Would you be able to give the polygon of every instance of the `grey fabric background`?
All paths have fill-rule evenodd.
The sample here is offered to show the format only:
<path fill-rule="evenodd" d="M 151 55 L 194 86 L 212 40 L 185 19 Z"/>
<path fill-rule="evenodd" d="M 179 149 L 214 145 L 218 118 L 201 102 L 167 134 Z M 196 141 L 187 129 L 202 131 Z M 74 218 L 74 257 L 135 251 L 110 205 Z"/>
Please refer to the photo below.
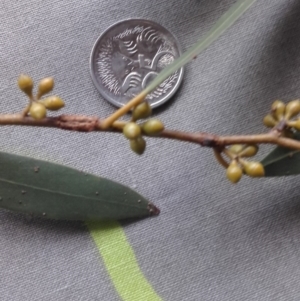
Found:
<path fill-rule="evenodd" d="M 162 212 L 159 217 L 124 225 L 127 236 L 134 249 L 142 271 L 159 295 L 166 301 L 300 300 L 300 192 L 299 177 L 253 180 L 245 178 L 236 186 L 229 184 L 221 167 L 216 163 L 210 150 L 183 143 L 152 139 L 148 140 L 148 148 L 144 156 L 138 157 L 131 153 L 125 140 L 121 136 L 97 133 L 88 134 L 70 133 L 66 131 L 15 127 L 0 127 L 1 150 L 28 155 L 65 164 L 94 174 L 108 177 L 134 188 L 161 208 Z M 185 50 L 212 26 L 219 16 L 233 4 L 235 0 L 122 0 L 63 1 L 59 0 L 0 0 L 0 76 L 0 112 L 12 112 L 20 110 L 25 105 L 25 98 L 16 87 L 16 79 L 21 72 L 30 74 L 37 80 L 45 76 L 54 76 L 56 81 L 55 92 L 66 100 L 67 106 L 62 112 L 105 116 L 115 109 L 100 97 L 90 79 L 88 61 L 93 43 L 103 30 L 119 20 L 134 17 L 146 18 L 162 24 L 175 34 Z M 300 96 L 300 2 L 296 0 L 259 0 L 243 18 L 198 58 L 187 66 L 183 85 L 172 101 L 154 113 L 170 128 L 193 131 L 207 131 L 223 134 L 263 132 L 261 120 L 274 99 L 289 100 Z M 81 223 L 44 221 L 31 219 L 1 210 L 0 218 L 0 300 L 5 301 L 119 300 L 87 230 Z M 270 149 L 265 146 L 261 155 Z"/>

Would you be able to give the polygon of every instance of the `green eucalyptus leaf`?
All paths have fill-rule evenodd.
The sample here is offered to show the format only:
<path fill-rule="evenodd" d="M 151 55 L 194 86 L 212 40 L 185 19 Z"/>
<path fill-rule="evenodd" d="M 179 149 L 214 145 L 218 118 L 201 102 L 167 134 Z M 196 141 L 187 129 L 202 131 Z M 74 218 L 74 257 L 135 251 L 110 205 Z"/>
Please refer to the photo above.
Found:
<path fill-rule="evenodd" d="M 183 66 L 192 60 L 203 51 L 207 48 L 228 29 L 254 4 L 256 0 L 239 0 L 226 12 L 222 15 L 220 19 L 216 22 L 209 32 L 202 38 L 172 63 L 162 70 L 149 85 L 145 88 L 144 92 L 149 93 L 155 89 L 159 85 L 167 78 Z"/>
<path fill-rule="evenodd" d="M 120 219 L 142 217 L 159 214 L 159 210 L 151 203 L 134 191 L 127 187 L 112 181 L 79 171 L 71 168 L 56 164 L 31 158 L 0 152 L 0 208 L 4 208 L 10 210 L 47 218 L 63 220 L 83 220 L 88 221 Z"/>
<path fill-rule="evenodd" d="M 295 175 L 300 174 L 300 150 L 293 150 L 286 148 L 281 147 L 277 147 L 268 155 L 260 162 L 264 165 L 265 171 L 265 176 L 268 177 Z M 298 133 L 293 138 L 300 141 L 300 134 Z"/>

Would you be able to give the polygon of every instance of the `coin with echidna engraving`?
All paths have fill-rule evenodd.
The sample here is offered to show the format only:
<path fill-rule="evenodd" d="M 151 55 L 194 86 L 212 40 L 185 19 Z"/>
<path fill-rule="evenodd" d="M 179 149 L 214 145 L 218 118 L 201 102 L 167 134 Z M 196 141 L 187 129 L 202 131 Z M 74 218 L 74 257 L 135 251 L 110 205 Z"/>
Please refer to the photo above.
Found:
<path fill-rule="evenodd" d="M 97 40 L 92 50 L 90 61 L 90 68 L 92 79 L 96 87 L 104 98 L 114 105 L 120 107 L 124 105 L 131 99 L 145 88 L 155 77 L 158 73 L 180 56 L 181 50 L 176 38 L 166 29 L 157 23 L 148 20 L 138 19 L 129 19 L 117 23 L 108 28 Z M 183 75 L 183 67 L 169 77 L 147 96 L 147 100 L 153 108 L 161 105 L 171 98 L 180 86 Z"/>

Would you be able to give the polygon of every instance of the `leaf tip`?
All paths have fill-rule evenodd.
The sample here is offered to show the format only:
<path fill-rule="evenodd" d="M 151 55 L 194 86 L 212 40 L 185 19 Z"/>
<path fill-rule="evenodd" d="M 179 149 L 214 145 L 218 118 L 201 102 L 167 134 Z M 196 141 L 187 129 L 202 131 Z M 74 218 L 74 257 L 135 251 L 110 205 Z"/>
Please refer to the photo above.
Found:
<path fill-rule="evenodd" d="M 152 216 L 156 216 L 160 214 L 160 209 L 153 204 L 154 203 L 149 202 L 147 209 L 149 210 L 149 215 Z"/>

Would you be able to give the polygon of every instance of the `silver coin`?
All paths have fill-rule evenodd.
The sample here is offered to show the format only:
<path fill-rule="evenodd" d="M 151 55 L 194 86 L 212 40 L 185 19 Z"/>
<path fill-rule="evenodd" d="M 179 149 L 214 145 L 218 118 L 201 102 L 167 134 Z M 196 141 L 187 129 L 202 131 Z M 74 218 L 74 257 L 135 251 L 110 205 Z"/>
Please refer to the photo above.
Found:
<path fill-rule="evenodd" d="M 128 19 L 115 24 L 107 29 L 97 40 L 92 50 L 90 60 L 90 70 L 93 82 L 100 93 L 106 100 L 116 106 L 121 107 L 146 87 L 162 69 L 179 57 L 181 53 L 180 47 L 176 39 L 167 29 L 156 23 L 148 20 L 138 19 Z M 183 68 L 182 68 L 170 76 L 166 80 L 147 96 L 147 100 L 153 108 L 158 106 L 164 103 L 171 98 L 179 87 L 183 77 Z"/>

